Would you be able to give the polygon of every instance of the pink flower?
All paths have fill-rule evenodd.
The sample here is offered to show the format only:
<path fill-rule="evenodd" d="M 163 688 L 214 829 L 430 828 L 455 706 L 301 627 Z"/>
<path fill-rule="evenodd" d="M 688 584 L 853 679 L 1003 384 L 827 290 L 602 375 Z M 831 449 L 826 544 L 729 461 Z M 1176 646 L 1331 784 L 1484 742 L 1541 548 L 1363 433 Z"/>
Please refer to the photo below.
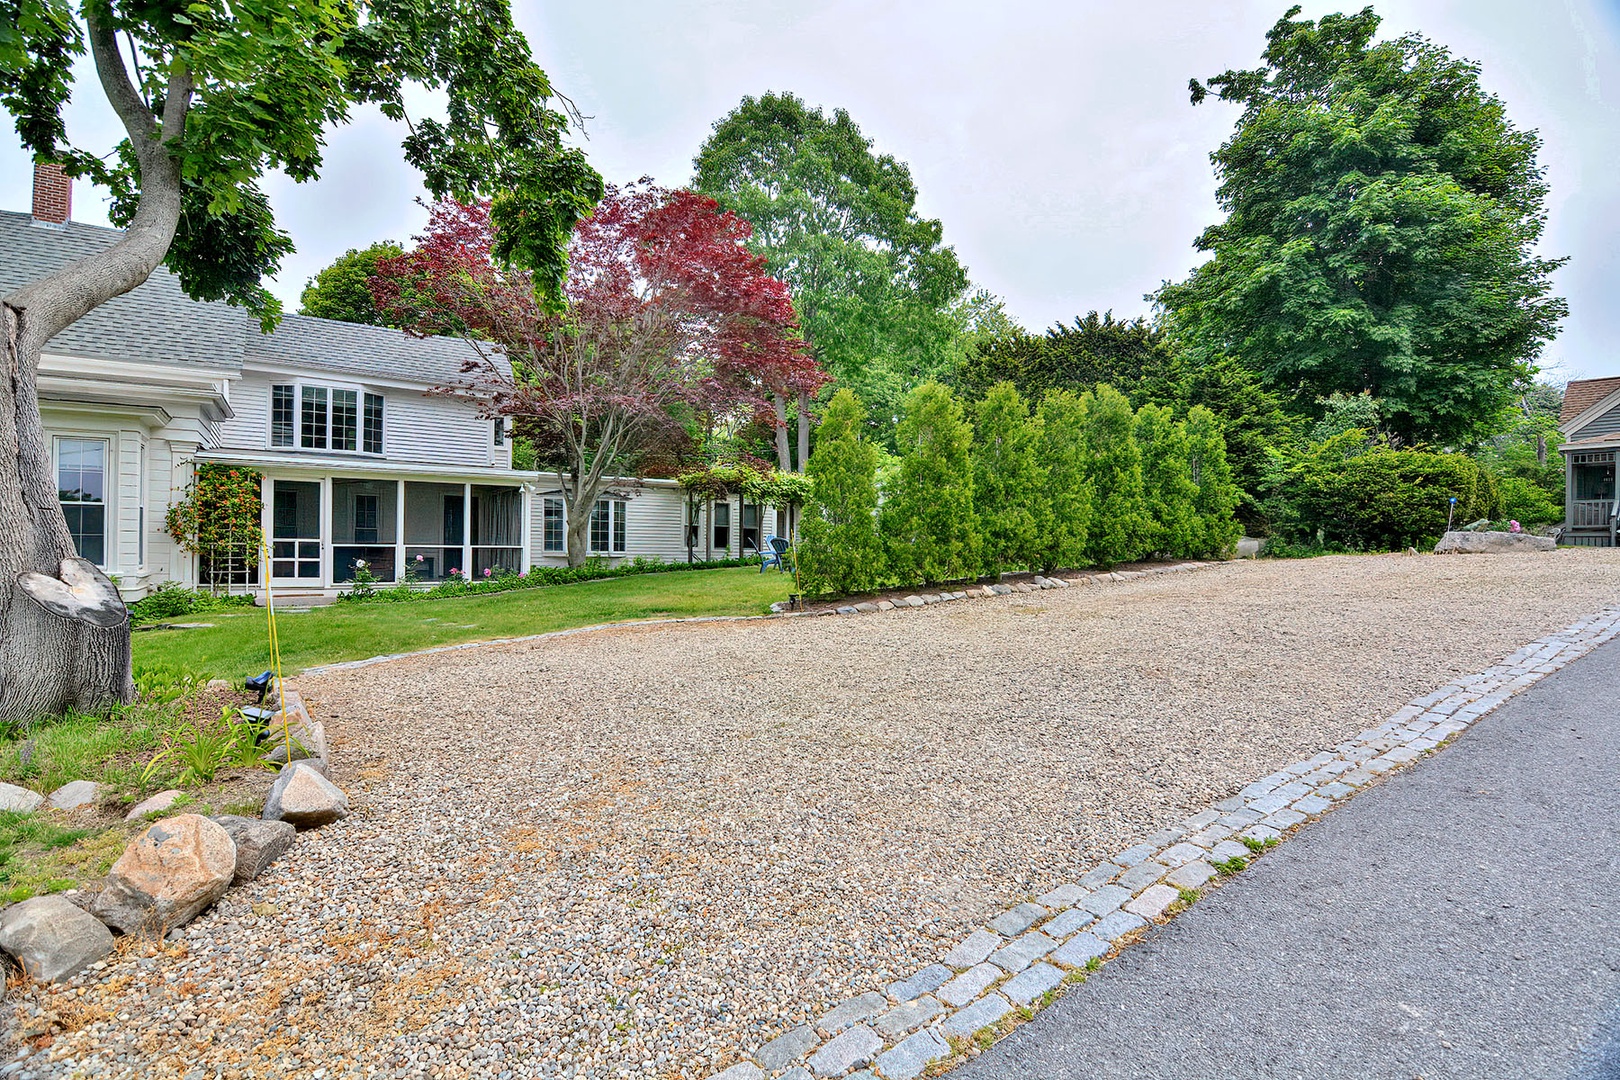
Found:
<path fill-rule="evenodd" d="M 458 576 L 462 573 L 459 568 L 452 567 L 449 571 L 450 576 Z"/>
<path fill-rule="evenodd" d="M 415 561 L 418 563 L 423 563 L 425 558 L 423 554 L 417 554 L 415 557 Z"/>
<path fill-rule="evenodd" d="M 520 571 L 518 575 L 521 579 L 527 576 L 527 570 L 524 571 Z"/>
<path fill-rule="evenodd" d="M 491 577 L 492 573 L 492 569 L 487 566 L 483 572 L 483 576 L 487 578 Z"/>

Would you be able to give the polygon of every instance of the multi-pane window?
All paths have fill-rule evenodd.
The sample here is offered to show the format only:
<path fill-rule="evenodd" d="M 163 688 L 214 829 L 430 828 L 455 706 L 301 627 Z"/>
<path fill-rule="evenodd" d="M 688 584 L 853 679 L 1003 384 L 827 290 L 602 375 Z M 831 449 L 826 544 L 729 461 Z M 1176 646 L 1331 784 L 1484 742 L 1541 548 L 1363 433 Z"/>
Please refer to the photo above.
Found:
<path fill-rule="evenodd" d="M 304 386 L 302 390 L 301 446 L 306 449 L 325 449 L 328 444 L 328 391 L 326 387 Z"/>
<path fill-rule="evenodd" d="M 294 387 L 290 385 L 276 385 L 271 387 L 271 445 L 275 447 L 292 447 L 295 443 L 296 419 L 294 401 Z"/>
<path fill-rule="evenodd" d="M 723 551 L 729 549 L 731 537 L 731 505 L 727 502 L 718 502 L 713 505 L 713 547 Z"/>
<path fill-rule="evenodd" d="M 374 544 L 378 542 L 379 528 L 379 497 L 375 494 L 355 494 L 354 499 L 354 536 L 356 543 Z"/>
<path fill-rule="evenodd" d="M 358 391 L 334 388 L 331 392 L 331 450 L 354 452 L 357 448 L 358 420 Z"/>
<path fill-rule="evenodd" d="M 626 504 L 623 500 L 599 499 L 593 507 L 589 525 L 589 547 L 592 554 L 621 554 L 626 551 L 627 531 L 625 518 Z"/>
<path fill-rule="evenodd" d="M 280 384 L 271 386 L 271 446 L 379 454 L 383 453 L 383 421 L 384 401 L 383 396 L 350 388 L 297 384 Z"/>
<path fill-rule="evenodd" d="M 107 532 L 106 483 L 108 443 L 105 439 L 57 439 L 57 464 L 59 501 L 79 556 L 98 565 L 106 565 Z"/>
<path fill-rule="evenodd" d="M 542 550 L 547 553 L 566 553 L 566 528 L 565 505 L 561 498 L 544 498 L 543 503 L 543 533 Z"/>
<path fill-rule="evenodd" d="M 384 400 L 381 395 L 366 393 L 364 397 L 363 438 L 362 450 L 368 454 L 382 454 L 384 449 L 383 430 L 383 418 Z"/>

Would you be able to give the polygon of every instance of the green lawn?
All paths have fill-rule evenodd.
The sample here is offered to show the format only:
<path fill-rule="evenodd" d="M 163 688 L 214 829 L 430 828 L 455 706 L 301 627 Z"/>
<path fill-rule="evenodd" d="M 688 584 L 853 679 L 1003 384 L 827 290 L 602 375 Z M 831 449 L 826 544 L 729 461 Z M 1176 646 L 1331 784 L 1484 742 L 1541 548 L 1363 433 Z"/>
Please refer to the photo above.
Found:
<path fill-rule="evenodd" d="M 463 642 L 534 634 L 574 627 L 629 620 L 687 616 L 760 614 L 791 591 L 792 577 L 745 567 L 650 574 L 484 595 L 404 603 L 342 603 L 298 613 L 277 613 L 284 670 L 290 675 L 311 666 Z M 265 612 L 256 610 L 191 615 L 187 620 L 214 624 L 199 629 L 138 631 L 134 636 L 135 668 L 156 667 L 237 680 L 269 667 Z"/>

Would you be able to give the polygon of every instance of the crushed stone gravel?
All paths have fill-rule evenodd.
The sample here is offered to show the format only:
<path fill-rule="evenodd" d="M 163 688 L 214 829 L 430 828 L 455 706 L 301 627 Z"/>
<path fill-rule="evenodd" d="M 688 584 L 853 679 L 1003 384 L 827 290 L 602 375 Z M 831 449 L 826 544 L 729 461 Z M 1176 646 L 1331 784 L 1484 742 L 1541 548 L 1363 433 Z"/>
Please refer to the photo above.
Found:
<path fill-rule="evenodd" d="M 333 777 L 352 797 L 350 818 L 299 838 L 291 854 L 159 947 L 129 943 L 101 969 L 59 988 L 12 987 L 1 1076 L 615 1077 L 702 1078 L 852 996 L 911 976 L 979 924 L 1278 768 L 1346 738 L 1412 698 L 1620 598 L 1620 551 L 1575 550 L 1530 556 L 1352 557 L 1232 563 L 1196 572 L 859 616 L 657 626 L 439 654 L 302 679 L 299 687 L 333 739 Z"/>

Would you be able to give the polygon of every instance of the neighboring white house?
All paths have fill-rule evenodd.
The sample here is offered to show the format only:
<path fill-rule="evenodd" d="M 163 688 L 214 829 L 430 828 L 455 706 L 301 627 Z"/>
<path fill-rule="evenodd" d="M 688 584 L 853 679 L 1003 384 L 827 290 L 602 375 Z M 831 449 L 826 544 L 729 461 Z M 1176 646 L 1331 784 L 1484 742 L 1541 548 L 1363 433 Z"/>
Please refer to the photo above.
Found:
<path fill-rule="evenodd" d="M 104 304 L 51 341 L 42 360 L 38 388 L 64 512 L 82 555 L 114 575 L 126 599 L 138 599 L 161 582 L 199 583 L 198 557 L 180 549 L 164 528 L 166 511 L 184 496 L 198 462 L 246 466 L 264 475 L 264 530 L 271 549 L 268 571 L 277 594 L 330 594 L 352 580 L 357 559 L 382 581 L 393 581 L 405 566 L 422 582 L 567 562 L 565 509 L 554 476 L 514 471 L 504 427 L 466 404 L 431 391 L 456 379 L 470 348 L 456 339 L 413 339 L 397 331 L 289 314 L 269 336 L 241 309 L 187 299 L 171 273 L 161 268 L 140 288 Z M 754 552 L 775 520 L 768 509 L 723 502 L 688 524 L 686 501 L 673 480 L 625 480 L 597 505 L 590 528 L 590 556 L 686 561 L 689 540 L 701 559 Z M 66 208 L 40 197 L 37 176 L 34 214 L 0 212 L 0 296 L 115 241 L 117 231 L 70 222 Z M 243 564 L 231 573 L 234 587 L 257 589 L 264 566 Z"/>
<path fill-rule="evenodd" d="M 1620 377 L 1569 381 L 1565 390 L 1560 419 L 1566 475 L 1566 500 L 1565 525 L 1561 543 L 1579 546 L 1614 547 L 1620 537 L 1620 506 L 1616 485 L 1616 457 L 1620 447 Z"/>

